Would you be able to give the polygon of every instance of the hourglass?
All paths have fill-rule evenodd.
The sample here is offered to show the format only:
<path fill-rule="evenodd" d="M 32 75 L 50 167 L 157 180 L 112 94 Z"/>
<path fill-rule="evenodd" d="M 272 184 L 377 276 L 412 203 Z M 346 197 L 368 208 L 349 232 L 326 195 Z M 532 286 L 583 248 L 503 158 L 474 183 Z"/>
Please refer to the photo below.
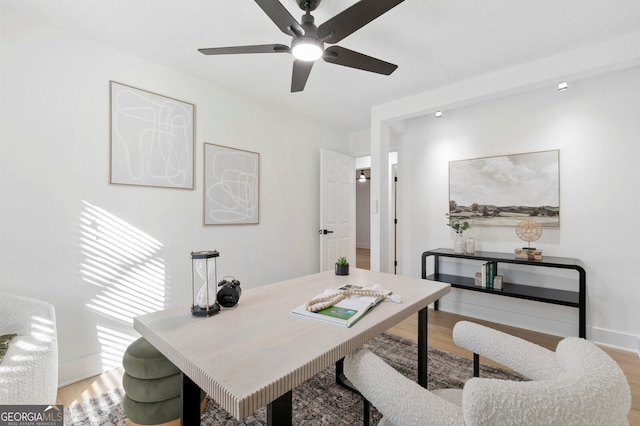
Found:
<path fill-rule="evenodd" d="M 216 300 L 217 298 L 217 290 L 216 286 L 217 278 L 217 258 L 220 252 L 215 251 L 209 251 L 191 252 L 192 266 L 192 304 L 191 311 L 193 315 L 208 317 L 215 314 L 220 311 L 220 307 Z M 197 294 L 195 292 L 196 285 L 194 281 L 197 281 L 200 288 Z"/>

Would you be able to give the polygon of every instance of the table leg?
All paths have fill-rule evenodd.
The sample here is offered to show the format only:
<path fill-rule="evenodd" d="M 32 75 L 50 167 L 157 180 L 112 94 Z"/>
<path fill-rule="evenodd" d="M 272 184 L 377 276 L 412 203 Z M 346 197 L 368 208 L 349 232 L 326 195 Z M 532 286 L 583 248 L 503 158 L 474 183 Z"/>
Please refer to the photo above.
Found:
<path fill-rule="evenodd" d="M 346 377 L 344 373 L 344 358 L 342 358 L 335 363 L 336 380 L 336 384 L 341 386 L 358 395 L 362 395 L 360 393 Z"/>
<path fill-rule="evenodd" d="M 360 393 L 346 377 L 344 373 L 344 357 L 336 362 L 335 366 L 336 376 L 336 383 L 341 386 L 358 395 L 361 395 L 363 400 L 363 426 L 369 426 L 370 422 L 370 404 L 368 400 Z"/>
<path fill-rule="evenodd" d="M 181 426 L 191 426 L 200 424 L 200 388 L 188 376 L 181 372 Z"/>
<path fill-rule="evenodd" d="M 479 354 L 475 353 L 473 355 L 473 367 L 474 377 L 479 377 Z"/>
<path fill-rule="evenodd" d="M 289 391 L 267 405 L 267 425 L 272 426 L 292 426 L 292 391 Z"/>
<path fill-rule="evenodd" d="M 363 426 L 369 426 L 370 424 L 370 403 L 364 396 L 362 397 L 363 403 Z"/>
<path fill-rule="evenodd" d="M 419 311 L 418 318 L 418 384 L 427 389 L 428 376 L 427 371 L 428 348 L 427 337 L 428 332 L 427 327 L 427 316 L 428 308 L 426 307 Z"/>

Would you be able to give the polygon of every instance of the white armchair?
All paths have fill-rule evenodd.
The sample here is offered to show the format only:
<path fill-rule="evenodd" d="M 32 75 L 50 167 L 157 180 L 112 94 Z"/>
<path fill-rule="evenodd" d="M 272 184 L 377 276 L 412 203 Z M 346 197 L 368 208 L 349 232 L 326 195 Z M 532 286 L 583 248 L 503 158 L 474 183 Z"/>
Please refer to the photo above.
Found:
<path fill-rule="evenodd" d="M 0 293 L 0 335 L 9 334 L 18 334 L 10 342 L 8 350 L 0 363 L 0 405 L 24 404 L 29 405 L 48 405 L 55 404 L 58 384 L 58 353 L 55 311 L 53 305 L 45 302 L 6 293 Z"/>
<path fill-rule="evenodd" d="M 399 373 L 370 351 L 361 349 L 345 358 L 344 369 L 346 376 L 354 385 L 384 416 L 380 424 L 401 426 L 422 425 L 628 425 L 627 416 L 631 406 L 631 393 L 626 377 L 616 362 L 594 344 L 584 339 L 573 337 L 563 339 L 554 352 L 519 338 L 473 323 L 463 321 L 456 324 L 453 331 L 454 342 L 459 346 L 504 365 L 531 380 L 523 382 L 471 377 L 461 390 L 452 389 L 429 391 Z"/>

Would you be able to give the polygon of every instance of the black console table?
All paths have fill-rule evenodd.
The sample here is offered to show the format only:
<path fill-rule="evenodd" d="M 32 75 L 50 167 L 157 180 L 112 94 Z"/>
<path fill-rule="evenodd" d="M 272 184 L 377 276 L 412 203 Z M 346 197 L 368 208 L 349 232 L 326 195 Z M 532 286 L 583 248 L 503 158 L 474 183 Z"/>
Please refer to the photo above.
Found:
<path fill-rule="evenodd" d="M 573 307 L 578 308 L 579 312 L 579 337 L 586 338 L 586 274 L 582 262 L 578 259 L 558 257 L 544 256 L 542 260 L 532 260 L 516 259 L 513 254 L 490 252 L 477 252 L 473 254 L 460 254 L 451 249 L 441 248 L 427 251 L 422 254 L 422 278 L 450 283 L 452 287 L 491 294 Z M 492 261 L 502 263 L 574 270 L 578 273 L 578 291 L 571 291 L 538 287 L 534 286 L 503 282 L 501 290 L 484 288 L 475 285 L 475 277 L 467 277 L 440 273 L 440 257 L 458 259 L 468 259 L 488 262 Z M 427 259 L 431 255 L 434 259 L 434 270 L 432 274 L 427 275 Z M 439 301 L 435 301 L 434 309 L 439 309 Z"/>

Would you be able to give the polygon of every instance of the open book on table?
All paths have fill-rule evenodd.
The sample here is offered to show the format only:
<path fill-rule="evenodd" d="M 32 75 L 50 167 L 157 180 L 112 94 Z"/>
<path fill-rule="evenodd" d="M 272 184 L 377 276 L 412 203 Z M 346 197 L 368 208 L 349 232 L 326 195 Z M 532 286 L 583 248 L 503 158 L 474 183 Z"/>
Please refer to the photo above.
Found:
<path fill-rule="evenodd" d="M 332 306 L 316 312 L 309 311 L 302 305 L 292 310 L 292 313 L 298 315 L 348 327 L 350 327 L 361 318 L 370 310 L 386 298 L 383 296 L 379 297 L 367 296 L 352 296 L 344 299 Z M 344 285 L 333 292 L 344 290 L 364 289 L 362 287 L 351 285 Z M 330 291 L 323 294 L 317 295 L 313 298 L 319 298 L 331 293 Z M 390 295 L 391 291 L 384 291 L 383 295 Z"/>

